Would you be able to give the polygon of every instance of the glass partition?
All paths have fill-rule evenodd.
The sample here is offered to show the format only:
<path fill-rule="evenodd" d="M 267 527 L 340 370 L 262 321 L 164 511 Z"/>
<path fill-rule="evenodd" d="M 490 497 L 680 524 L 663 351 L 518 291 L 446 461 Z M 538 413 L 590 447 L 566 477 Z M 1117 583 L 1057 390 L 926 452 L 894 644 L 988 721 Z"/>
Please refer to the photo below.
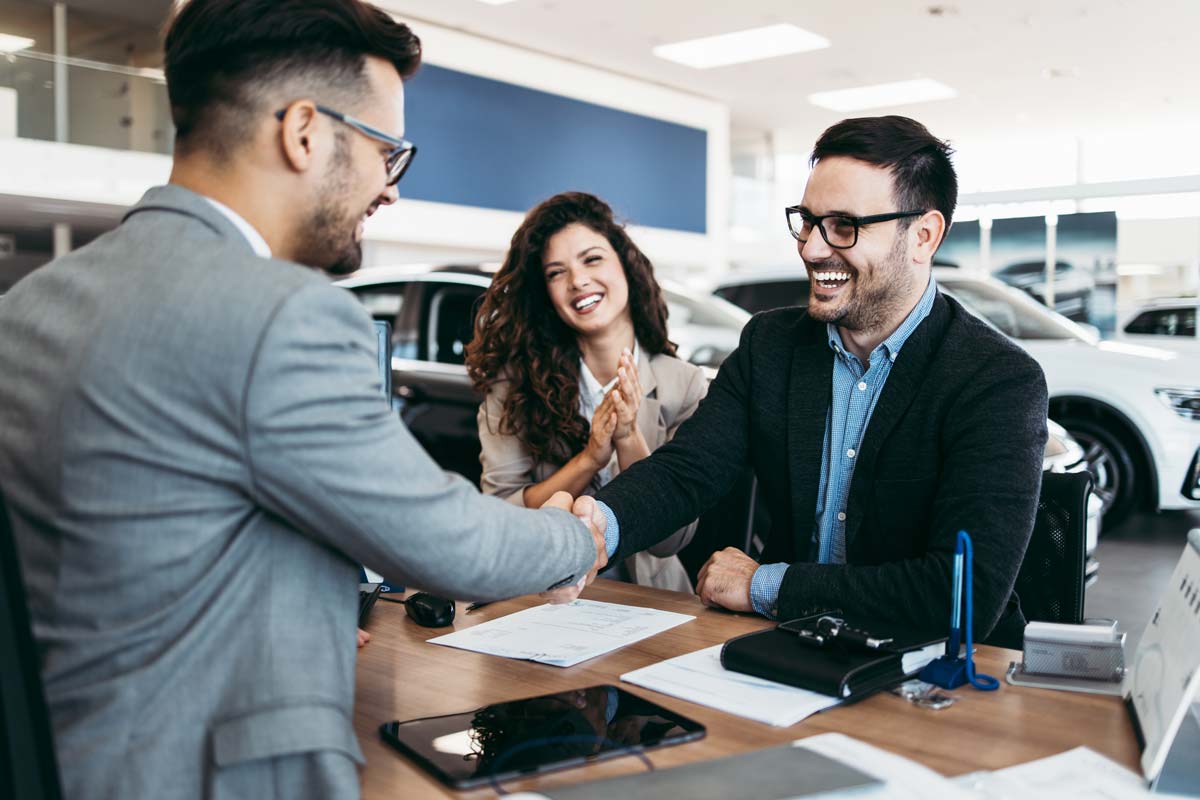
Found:
<path fill-rule="evenodd" d="M 0 138 L 16 137 L 34 139 L 51 140 L 55 139 L 53 63 L 18 53 L 0 53 Z"/>
<path fill-rule="evenodd" d="M 174 133 L 165 81 L 150 69 L 140 74 L 132 74 L 140 68 L 123 68 L 101 65 L 83 65 L 74 59 L 68 69 L 69 125 L 68 141 L 72 143 L 117 149 L 168 154 L 172 152 Z"/>

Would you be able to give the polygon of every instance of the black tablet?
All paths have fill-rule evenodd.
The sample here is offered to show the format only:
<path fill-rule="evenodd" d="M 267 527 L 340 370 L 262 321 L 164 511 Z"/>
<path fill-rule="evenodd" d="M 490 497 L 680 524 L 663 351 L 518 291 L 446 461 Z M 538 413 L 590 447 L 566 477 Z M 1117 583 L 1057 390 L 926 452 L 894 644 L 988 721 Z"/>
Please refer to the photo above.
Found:
<path fill-rule="evenodd" d="M 701 739 L 706 734 L 703 725 L 612 685 L 601 685 L 491 705 L 464 713 L 382 724 L 381 737 L 453 789 L 465 789 L 522 776 L 556 770 L 653 748 Z"/>

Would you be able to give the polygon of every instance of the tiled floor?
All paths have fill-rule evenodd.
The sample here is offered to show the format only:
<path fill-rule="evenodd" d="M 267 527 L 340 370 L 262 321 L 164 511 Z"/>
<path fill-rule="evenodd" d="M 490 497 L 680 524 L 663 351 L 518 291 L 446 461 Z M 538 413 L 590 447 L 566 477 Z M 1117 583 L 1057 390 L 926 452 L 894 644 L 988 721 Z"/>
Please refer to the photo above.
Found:
<path fill-rule="evenodd" d="M 1114 618 L 1120 621 L 1120 629 L 1127 632 L 1126 653 L 1128 658 L 1135 650 L 1143 629 L 1158 605 L 1163 592 L 1184 548 L 1188 531 L 1200 527 L 1200 511 L 1136 514 L 1101 537 L 1096 554 L 1100 567 L 1100 577 L 1097 583 L 1087 591 L 1085 602 L 1086 616 Z"/>

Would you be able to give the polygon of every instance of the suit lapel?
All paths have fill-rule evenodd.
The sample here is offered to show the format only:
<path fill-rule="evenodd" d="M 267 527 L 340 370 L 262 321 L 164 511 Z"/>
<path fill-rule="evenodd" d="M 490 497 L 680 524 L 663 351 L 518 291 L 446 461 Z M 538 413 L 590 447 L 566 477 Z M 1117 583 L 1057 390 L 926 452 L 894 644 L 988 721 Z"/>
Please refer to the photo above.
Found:
<path fill-rule="evenodd" d="M 788 385 L 788 418 L 787 447 L 790 478 L 795 555 L 795 560 L 808 560 L 820 480 L 825 427 L 830 404 L 833 357 L 825 333 L 825 325 L 804 317 L 799 324 L 798 342 L 794 348 Z"/>
<path fill-rule="evenodd" d="M 666 426 L 661 413 L 661 403 L 657 397 L 658 382 L 651 363 L 651 358 L 644 350 L 640 350 L 637 367 L 643 394 L 637 414 L 637 424 L 651 451 L 664 444 L 666 433 Z"/>
<path fill-rule="evenodd" d="M 948 305 L 939 292 L 928 317 L 920 323 L 903 345 L 893 365 L 864 435 L 851 484 L 847 507 L 846 542 L 848 546 L 857 533 L 869 502 L 861 494 L 869 490 L 875 470 L 874 465 L 882 445 L 912 403 L 924 381 L 932 355 L 940 343 L 948 318 Z"/>

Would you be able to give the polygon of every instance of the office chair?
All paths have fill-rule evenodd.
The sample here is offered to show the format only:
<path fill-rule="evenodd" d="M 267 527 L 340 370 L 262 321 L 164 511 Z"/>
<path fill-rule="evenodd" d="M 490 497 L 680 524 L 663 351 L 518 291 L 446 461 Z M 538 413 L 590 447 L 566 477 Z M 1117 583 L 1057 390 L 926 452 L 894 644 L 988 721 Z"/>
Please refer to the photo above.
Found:
<path fill-rule="evenodd" d="M 45 701 L 14 538 L 3 496 L 0 494 L 0 723 L 0 797 L 28 800 L 61 800 L 61 791 L 49 717 Z"/>
<path fill-rule="evenodd" d="M 1058 473 L 1044 472 L 1043 476 L 1034 529 L 1017 577 L 1015 588 L 1026 620 L 1078 624 L 1083 622 L 1086 560 L 1087 503 L 1092 480 L 1088 473 Z"/>
<path fill-rule="evenodd" d="M 677 554 L 694 586 L 699 570 L 713 553 L 730 546 L 739 548 L 756 558 L 763 546 L 756 539 L 756 531 L 761 535 L 770 525 L 760 519 L 766 513 L 757 491 L 757 481 L 752 470 L 747 468 L 728 493 L 700 517 L 696 532 L 691 542 Z"/>

